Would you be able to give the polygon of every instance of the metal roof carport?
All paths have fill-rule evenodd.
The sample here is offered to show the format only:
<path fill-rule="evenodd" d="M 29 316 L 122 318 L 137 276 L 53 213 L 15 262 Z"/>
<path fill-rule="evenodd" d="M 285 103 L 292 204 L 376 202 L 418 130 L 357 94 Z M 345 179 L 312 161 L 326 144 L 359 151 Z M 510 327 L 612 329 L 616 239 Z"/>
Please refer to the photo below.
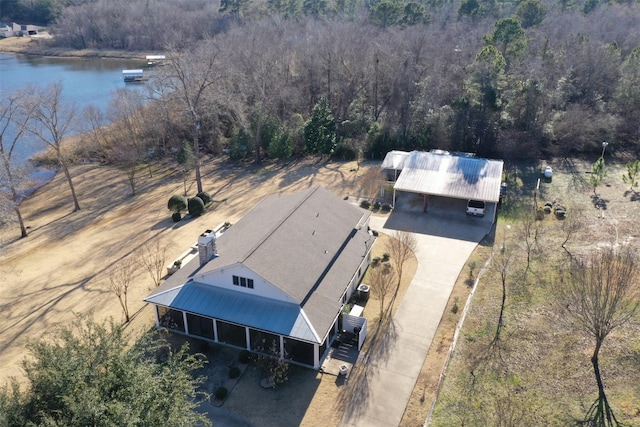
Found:
<path fill-rule="evenodd" d="M 500 188 L 502 179 L 503 161 L 480 158 L 470 155 L 455 155 L 439 152 L 426 152 L 412 151 L 405 160 L 400 174 L 394 186 L 394 206 L 396 197 L 396 191 L 401 191 L 427 195 L 432 195 L 466 200 L 473 199 L 497 204 L 500 197 Z M 493 221 L 495 221 L 495 208 L 494 210 Z"/>

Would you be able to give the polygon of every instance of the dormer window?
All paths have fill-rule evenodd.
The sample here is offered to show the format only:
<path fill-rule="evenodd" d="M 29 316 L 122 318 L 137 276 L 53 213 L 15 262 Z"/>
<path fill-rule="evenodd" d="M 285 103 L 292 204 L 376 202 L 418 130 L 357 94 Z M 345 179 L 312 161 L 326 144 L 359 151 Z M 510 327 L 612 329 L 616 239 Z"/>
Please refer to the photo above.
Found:
<path fill-rule="evenodd" d="M 233 285 L 252 289 L 254 288 L 254 283 L 253 279 L 251 279 L 234 275 L 232 277 L 232 281 Z"/>

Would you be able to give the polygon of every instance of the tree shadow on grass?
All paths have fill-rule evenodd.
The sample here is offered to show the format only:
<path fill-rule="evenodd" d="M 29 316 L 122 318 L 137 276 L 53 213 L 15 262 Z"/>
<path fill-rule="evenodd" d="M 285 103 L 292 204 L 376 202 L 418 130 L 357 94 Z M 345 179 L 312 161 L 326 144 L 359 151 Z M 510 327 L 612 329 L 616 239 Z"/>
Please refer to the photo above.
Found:
<path fill-rule="evenodd" d="M 640 192 L 638 192 L 631 190 L 626 190 L 624 193 L 624 197 L 629 197 L 630 201 L 636 202 L 634 201 L 640 201 Z"/>
<path fill-rule="evenodd" d="M 610 200 L 606 199 L 604 199 L 601 197 L 597 195 L 591 195 L 592 204 L 593 204 L 596 209 L 603 210 L 607 210 Z"/>
<path fill-rule="evenodd" d="M 570 174 L 571 178 L 568 185 L 568 190 L 581 191 L 585 191 L 592 187 L 589 182 L 581 171 L 579 171 L 577 166 L 573 159 L 567 158 L 563 158 L 562 165 L 567 171 Z"/>

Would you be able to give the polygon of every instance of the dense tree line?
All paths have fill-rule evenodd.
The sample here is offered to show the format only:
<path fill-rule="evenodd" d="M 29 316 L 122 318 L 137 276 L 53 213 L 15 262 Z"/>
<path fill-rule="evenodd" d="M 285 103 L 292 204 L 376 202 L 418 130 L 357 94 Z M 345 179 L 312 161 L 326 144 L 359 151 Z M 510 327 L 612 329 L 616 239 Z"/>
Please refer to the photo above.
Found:
<path fill-rule="evenodd" d="M 258 163 L 264 156 L 281 158 L 309 151 L 341 156 L 382 155 L 391 148 L 410 149 L 440 148 L 502 158 L 535 157 L 541 154 L 572 155 L 599 150 L 602 141 L 610 141 L 612 149 L 638 152 L 640 137 L 640 7 L 637 3 L 559 2 L 528 0 L 518 4 L 468 0 L 458 3 L 381 1 L 269 1 L 222 0 L 221 4 L 203 1 L 96 1 L 78 1 L 63 8 L 53 28 L 57 43 L 78 48 L 82 47 L 167 51 L 172 66 L 161 67 L 152 81 L 153 99 L 164 101 L 148 109 L 152 126 L 138 126 L 153 132 L 153 137 L 140 140 L 161 141 L 162 148 L 180 148 L 184 140 L 192 141 L 195 155 L 203 147 L 215 153 L 227 148 L 233 159 L 253 156 Z M 324 153 L 316 150 L 304 131 L 315 107 L 325 101 L 335 124 L 335 141 Z M 198 82 L 198 69 L 205 70 L 209 80 Z M 199 83 L 197 106 L 189 94 Z"/>
<path fill-rule="evenodd" d="M 160 67 L 154 92 L 164 94 L 165 121 L 167 132 L 182 136 L 169 139 L 177 144 L 185 138 L 218 153 L 227 147 L 232 157 L 286 157 L 296 153 L 317 152 L 321 154 L 382 156 L 388 149 L 427 149 L 435 147 L 504 158 L 535 157 L 542 152 L 554 155 L 571 155 L 600 150 L 602 141 L 613 143 L 612 149 L 637 151 L 640 134 L 637 124 L 640 112 L 640 11 L 636 5 L 612 5 L 584 14 L 574 11 L 547 14 L 541 23 L 525 28 L 517 16 L 500 19 L 477 19 L 447 15 L 432 16 L 430 24 L 380 26 L 361 21 L 271 18 L 238 20 L 225 31 L 183 49 L 177 47 L 167 50 L 171 64 L 187 64 L 194 69 L 206 65 L 215 76 L 202 92 L 196 116 L 177 90 L 166 91 L 177 74 L 174 66 Z M 314 110 L 326 102 L 335 123 L 336 142 L 326 151 L 318 151 L 305 129 Z M 197 83 L 197 73 L 180 77 Z"/>

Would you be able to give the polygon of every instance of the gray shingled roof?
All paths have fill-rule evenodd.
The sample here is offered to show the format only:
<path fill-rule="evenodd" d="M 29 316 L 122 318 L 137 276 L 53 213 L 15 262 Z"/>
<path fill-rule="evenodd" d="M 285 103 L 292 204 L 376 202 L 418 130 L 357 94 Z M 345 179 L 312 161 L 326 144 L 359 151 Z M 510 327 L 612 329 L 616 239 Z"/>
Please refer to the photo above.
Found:
<path fill-rule="evenodd" d="M 463 199 L 472 199 L 490 202 L 498 202 L 502 177 L 503 161 L 467 156 L 461 156 L 428 152 L 413 151 L 405 161 L 402 171 L 394 186 L 395 190 Z"/>
<path fill-rule="evenodd" d="M 297 193 L 276 195 L 266 198 L 217 239 L 218 256 L 202 267 L 193 266 L 188 274 L 184 265 L 176 279 L 170 278 L 147 297 L 146 301 L 161 304 L 165 300 L 177 304 L 177 295 L 174 289 L 183 285 L 190 278 L 195 284 L 201 276 L 224 267 L 240 263 L 276 286 L 300 304 L 302 318 L 307 317 L 318 341 L 322 339 L 333 323 L 341 307 L 341 296 L 374 239 L 364 227 L 360 230 L 353 228 L 367 219 L 370 213 L 341 200 L 330 192 L 320 187 L 315 187 Z M 207 313 L 211 316 L 224 315 L 226 320 L 242 324 L 243 314 L 238 313 L 236 320 L 228 318 L 232 313 L 221 308 L 215 313 L 211 312 L 211 307 L 202 306 L 209 297 L 202 295 L 198 298 L 191 297 L 189 304 L 180 303 L 181 309 L 195 313 Z M 267 310 L 262 316 L 252 317 L 251 325 L 264 330 L 282 333 L 283 323 L 282 319 L 276 322 Z M 305 333 L 298 338 L 309 340 L 309 334 Z M 293 321 L 291 316 L 285 323 Z"/>

